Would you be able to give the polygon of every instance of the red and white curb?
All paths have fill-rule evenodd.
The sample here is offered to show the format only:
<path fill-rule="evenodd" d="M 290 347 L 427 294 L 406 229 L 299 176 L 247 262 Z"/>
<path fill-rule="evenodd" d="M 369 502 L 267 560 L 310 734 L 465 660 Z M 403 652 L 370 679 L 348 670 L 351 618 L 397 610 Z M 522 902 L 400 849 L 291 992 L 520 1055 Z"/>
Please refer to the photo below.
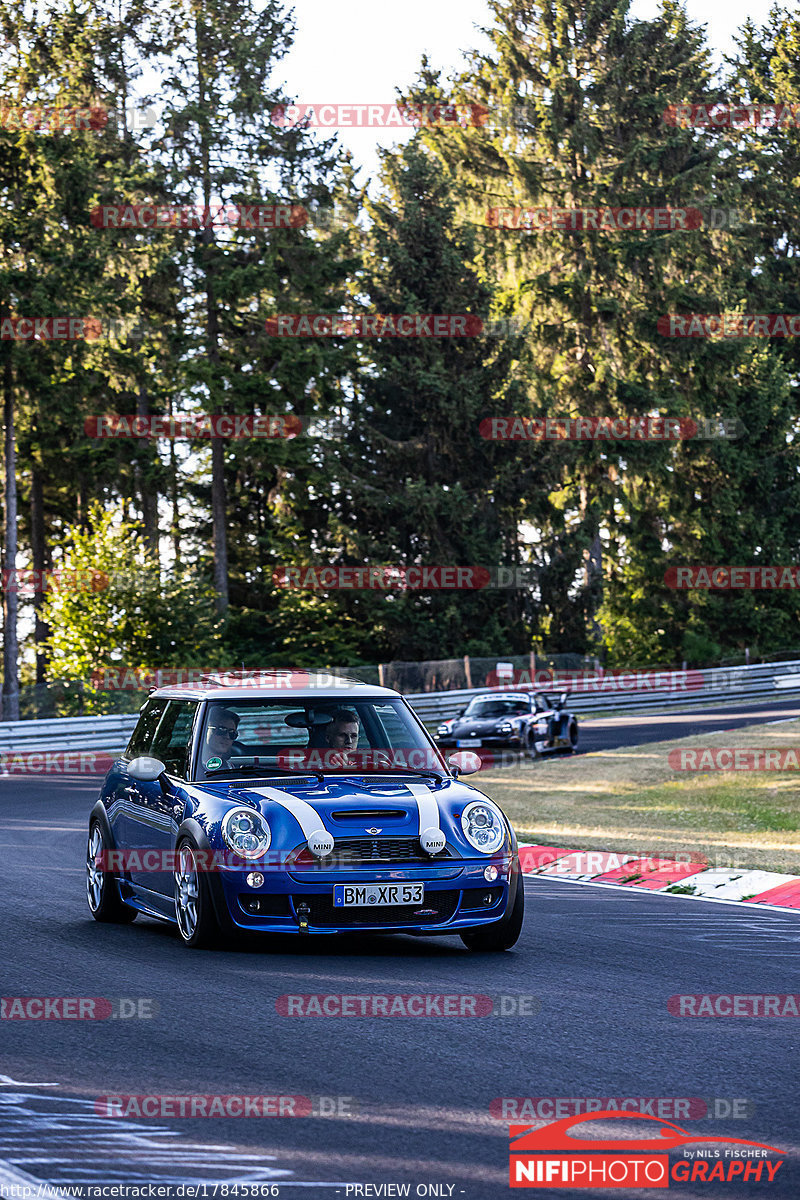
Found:
<path fill-rule="evenodd" d="M 710 868 L 701 860 L 687 861 L 688 855 L 678 859 L 603 851 L 585 851 L 534 844 L 519 844 L 520 867 L 523 875 L 535 875 L 574 883 L 644 890 L 665 895 L 679 895 L 685 898 L 726 903 L 749 904 L 786 911 L 800 909 L 800 876 L 760 870 Z"/>

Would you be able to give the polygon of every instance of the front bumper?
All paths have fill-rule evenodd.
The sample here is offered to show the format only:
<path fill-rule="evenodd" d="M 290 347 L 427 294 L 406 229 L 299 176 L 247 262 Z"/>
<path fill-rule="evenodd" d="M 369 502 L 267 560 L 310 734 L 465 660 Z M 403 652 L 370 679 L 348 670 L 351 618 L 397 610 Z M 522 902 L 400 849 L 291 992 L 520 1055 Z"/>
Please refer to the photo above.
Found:
<path fill-rule="evenodd" d="M 463 751 L 471 749 L 479 750 L 488 747 L 511 747 L 519 749 L 524 743 L 519 734 L 492 734 L 479 736 L 474 739 L 466 738 L 455 739 L 450 735 L 435 735 L 433 740 L 438 747 L 451 749 L 456 748 Z M 458 747 L 457 741 L 464 743 Z"/>
<path fill-rule="evenodd" d="M 513 872 L 518 872 L 518 857 L 508 854 L 447 863 L 398 866 L 394 864 L 342 870 L 315 868 L 265 872 L 264 884 L 258 888 L 247 887 L 245 871 L 221 871 L 217 876 L 227 914 L 235 926 L 242 931 L 299 933 L 302 919 L 306 921 L 308 934 L 360 932 L 452 933 L 501 920 L 509 906 Z M 333 908 L 333 884 L 405 883 L 423 882 L 426 890 L 421 905 Z M 484 871 L 490 865 L 497 867 L 498 875 L 494 881 L 486 881 Z"/>

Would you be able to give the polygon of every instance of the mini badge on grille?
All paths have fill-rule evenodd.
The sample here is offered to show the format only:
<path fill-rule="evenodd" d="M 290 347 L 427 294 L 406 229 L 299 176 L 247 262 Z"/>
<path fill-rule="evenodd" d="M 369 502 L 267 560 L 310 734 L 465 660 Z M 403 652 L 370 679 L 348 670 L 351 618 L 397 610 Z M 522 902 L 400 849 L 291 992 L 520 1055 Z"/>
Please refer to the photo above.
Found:
<path fill-rule="evenodd" d="M 376 835 L 383 831 L 382 829 L 377 827 L 370 827 L 365 830 L 366 833 L 372 835 Z"/>

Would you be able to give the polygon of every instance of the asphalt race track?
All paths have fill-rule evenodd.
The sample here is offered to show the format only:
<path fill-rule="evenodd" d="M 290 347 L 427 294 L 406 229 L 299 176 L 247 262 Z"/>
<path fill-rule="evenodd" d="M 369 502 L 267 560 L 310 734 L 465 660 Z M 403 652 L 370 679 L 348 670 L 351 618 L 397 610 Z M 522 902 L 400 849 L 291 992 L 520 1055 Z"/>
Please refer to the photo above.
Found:
<path fill-rule="evenodd" d="M 682 711 L 652 714 L 640 714 L 630 713 L 614 717 L 583 718 L 579 713 L 579 749 L 584 752 L 618 748 L 732 729 L 752 724 L 800 717 L 800 700 L 796 697 L 736 704 L 719 704 L 702 711 L 693 710 L 688 706 Z"/>
<path fill-rule="evenodd" d="M 233 1181 L 279 1184 L 279 1195 L 313 1197 L 403 1195 L 379 1185 L 410 1184 L 408 1194 L 488 1200 L 509 1194 L 507 1124 L 490 1114 L 491 1101 L 505 1097 L 631 1097 L 716 1098 L 721 1115 L 688 1122 L 693 1135 L 723 1135 L 776 1145 L 788 1154 L 773 1183 L 671 1184 L 669 1194 L 682 1197 L 799 1196 L 797 1026 L 790 1018 L 675 1017 L 666 1006 L 675 993 L 792 993 L 799 977 L 800 927 L 795 916 L 696 904 L 536 878 L 526 880 L 527 926 L 514 952 L 472 956 L 457 939 L 380 938 L 265 942 L 230 951 L 191 952 L 169 928 L 141 917 L 129 927 L 101 926 L 90 918 L 84 894 L 85 827 L 97 782 L 0 779 L 5 962 L 3 996 L 121 997 L 152 1002 L 150 1018 L 68 1021 L 4 1020 L 0 1088 L 0 1159 L 39 1180 L 57 1184 L 200 1184 L 200 1199 L 222 1196 Z M 286 993 L 436 993 L 524 997 L 525 1014 L 473 1017 L 286 1017 L 276 1013 L 276 999 Z M 302 1117 L 125 1119 L 96 1114 L 96 1099 L 110 1094 L 326 1096 L 334 1114 Z M 615 1189 L 612 1196 L 653 1196 L 652 1190 Z M 588 1192 L 560 1187 L 555 1196 L 585 1196 Z"/>

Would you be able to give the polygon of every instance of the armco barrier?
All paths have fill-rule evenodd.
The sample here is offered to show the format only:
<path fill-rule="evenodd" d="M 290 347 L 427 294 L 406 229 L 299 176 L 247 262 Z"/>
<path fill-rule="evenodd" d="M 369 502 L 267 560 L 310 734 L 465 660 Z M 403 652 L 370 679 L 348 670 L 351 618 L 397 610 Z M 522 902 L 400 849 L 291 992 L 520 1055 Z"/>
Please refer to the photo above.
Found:
<path fill-rule="evenodd" d="M 702 676 L 701 685 L 684 690 L 652 690 L 645 688 L 602 686 L 602 678 L 597 689 L 572 690 L 567 707 L 574 712 L 601 712 L 605 710 L 645 711 L 676 706 L 702 706 L 711 703 L 734 703 L 800 693 L 800 661 L 793 661 L 692 672 L 692 676 Z M 453 716 L 475 695 L 490 695 L 500 689 L 477 689 L 410 695 L 406 696 L 423 722 L 430 725 Z M 556 695 L 570 685 L 556 683 L 543 687 L 530 688 L 523 685 L 508 685 L 508 691 L 536 691 Z"/>
<path fill-rule="evenodd" d="M 138 720 L 138 713 L 105 716 L 73 717 L 0 723 L 0 754 L 16 753 L 43 750 L 102 749 L 114 752 L 124 749 Z"/>
<path fill-rule="evenodd" d="M 685 691 L 655 691 L 630 688 L 574 691 L 569 700 L 568 707 L 575 712 L 601 712 L 605 710 L 643 711 L 673 706 L 700 706 L 721 701 L 730 703 L 800 694 L 800 661 L 794 661 L 729 668 L 717 668 L 702 673 L 702 685 Z M 121 751 L 127 743 L 138 719 L 138 713 L 0 723 L 0 754 L 42 750 L 101 749 L 113 752 Z M 416 693 L 405 696 L 423 722 L 430 726 L 456 714 L 474 696 L 496 694 L 500 689 L 481 688 L 434 693 Z M 560 691 L 557 684 L 535 690 L 553 693 Z M 531 688 L 509 686 L 508 690 L 523 691 Z"/>

